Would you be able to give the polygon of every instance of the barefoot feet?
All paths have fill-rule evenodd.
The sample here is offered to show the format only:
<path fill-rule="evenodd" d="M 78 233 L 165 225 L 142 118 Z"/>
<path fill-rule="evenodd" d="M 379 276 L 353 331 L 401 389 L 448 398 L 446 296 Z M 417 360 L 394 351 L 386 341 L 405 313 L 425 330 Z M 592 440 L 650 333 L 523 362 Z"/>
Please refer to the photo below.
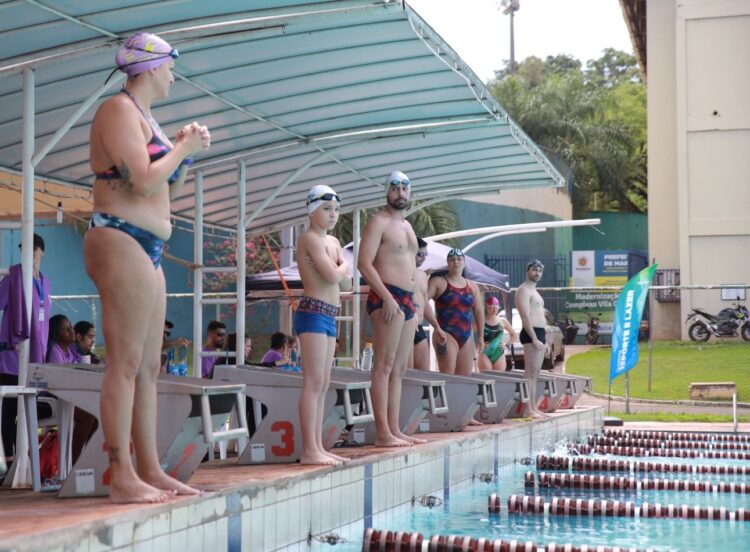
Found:
<path fill-rule="evenodd" d="M 200 495 L 204 492 L 187 485 L 168 475 L 160 469 L 157 473 L 151 474 L 145 474 L 141 475 L 143 481 L 152 486 L 163 491 L 169 492 L 175 495 Z"/>
<path fill-rule="evenodd" d="M 175 496 L 175 492 L 165 491 L 150 485 L 136 477 L 133 477 L 126 481 L 115 482 L 114 480 L 110 482 L 109 491 L 109 496 L 111 501 L 116 504 L 137 503 L 161 503 L 166 501 Z"/>

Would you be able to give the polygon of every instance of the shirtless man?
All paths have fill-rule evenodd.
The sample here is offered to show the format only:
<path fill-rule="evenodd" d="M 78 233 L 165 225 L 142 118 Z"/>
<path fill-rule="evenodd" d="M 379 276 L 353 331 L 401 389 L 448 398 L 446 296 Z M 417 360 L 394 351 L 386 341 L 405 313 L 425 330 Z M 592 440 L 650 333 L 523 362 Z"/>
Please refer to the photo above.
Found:
<path fill-rule="evenodd" d="M 545 330 L 546 322 L 544 314 L 544 300 L 535 288 L 542 277 L 544 267 L 540 260 L 532 260 L 527 263 L 526 279 L 524 283 L 520 285 L 515 295 L 515 304 L 522 321 L 522 329 L 520 333 L 520 341 L 523 345 L 524 355 L 524 369 L 528 385 L 529 395 L 531 399 L 528 404 L 528 414 L 535 418 L 545 417 L 547 415 L 538 410 L 535 400 L 537 389 L 538 378 L 547 348 L 545 337 Z"/>
<path fill-rule="evenodd" d="M 336 225 L 339 215 L 341 198 L 330 186 L 318 185 L 309 190 L 307 204 L 310 226 L 299 238 L 296 249 L 300 274 L 304 287 L 304 295 L 298 303 L 294 318 L 294 330 L 301 344 L 303 387 L 299 403 L 299 412 L 303 450 L 300 462 L 304 464 L 317 464 L 330 465 L 339 464 L 347 459 L 325 451 L 322 442 L 322 429 L 325 397 L 330 381 L 330 373 L 336 345 L 336 329 L 335 318 L 338 314 L 340 302 L 340 289 L 351 289 L 351 281 L 338 239 L 327 234 Z"/>
<path fill-rule="evenodd" d="M 414 295 L 416 284 L 416 271 L 415 257 L 418 247 L 416 236 L 409 222 L 405 219 L 411 191 L 409 177 L 398 171 L 393 171 L 385 181 L 387 200 L 386 208 L 370 218 L 364 231 L 359 250 L 358 268 L 370 287 L 367 303 L 367 311 L 371 318 L 374 331 L 374 364 L 371 377 L 371 391 L 376 429 L 376 446 L 399 447 L 425 441 L 405 435 L 399 428 L 399 415 L 401 392 L 401 381 L 412 349 L 417 321 L 415 316 Z"/>
<path fill-rule="evenodd" d="M 440 342 L 445 343 L 446 339 L 445 334 L 438 324 L 434 313 L 429 303 L 428 295 L 428 278 L 425 271 L 416 270 L 415 303 L 417 321 L 427 320 L 439 335 Z M 430 371 L 430 349 L 428 335 L 419 321 L 415 334 L 411 366 L 415 369 Z M 416 264 L 417 268 L 421 267 L 425 262 L 427 254 L 427 242 L 421 238 L 417 238 L 418 242 L 418 250 L 416 256 Z"/>

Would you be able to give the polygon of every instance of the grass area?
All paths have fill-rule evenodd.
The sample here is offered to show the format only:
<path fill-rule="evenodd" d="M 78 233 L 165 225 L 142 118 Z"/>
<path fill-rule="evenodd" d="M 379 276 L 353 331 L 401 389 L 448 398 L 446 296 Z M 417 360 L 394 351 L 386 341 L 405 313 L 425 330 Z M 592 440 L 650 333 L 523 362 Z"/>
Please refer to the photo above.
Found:
<path fill-rule="evenodd" d="M 639 422 L 643 421 L 654 422 L 682 422 L 705 423 L 732 423 L 732 415 L 721 415 L 697 413 L 655 412 L 644 412 L 627 414 L 623 412 L 618 412 L 614 411 L 608 414 L 605 407 L 605 415 L 617 417 L 627 422 Z M 746 415 L 742 415 L 737 418 L 740 423 L 750 422 L 750 416 Z"/>
<path fill-rule="evenodd" d="M 652 365 L 652 390 L 648 391 L 648 347 L 647 343 L 639 344 L 639 361 L 630 372 L 630 396 L 634 398 L 672 400 L 689 400 L 690 383 L 707 382 L 736 382 L 738 401 L 750 402 L 750 344 L 745 342 L 700 344 L 689 342 L 659 342 L 653 344 Z M 568 358 L 565 373 L 593 377 L 593 390 L 598 393 L 608 394 L 611 348 L 597 348 Z M 621 376 L 612 382 L 612 395 L 624 396 L 625 377 Z"/>

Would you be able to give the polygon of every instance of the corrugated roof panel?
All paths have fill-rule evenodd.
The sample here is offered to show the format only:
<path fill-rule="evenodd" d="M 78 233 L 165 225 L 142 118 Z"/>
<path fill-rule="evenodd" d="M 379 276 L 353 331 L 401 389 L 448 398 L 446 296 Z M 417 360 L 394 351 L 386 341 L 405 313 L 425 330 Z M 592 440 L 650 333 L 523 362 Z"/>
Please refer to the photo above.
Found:
<path fill-rule="evenodd" d="M 200 156 L 195 167 L 204 171 L 205 221 L 232 227 L 236 224 L 237 159 L 247 160 L 248 190 L 247 209 L 250 214 L 272 193 L 279 194 L 249 226 L 251 232 L 260 232 L 305 220 L 304 198 L 311 185 L 325 181 L 344 195 L 344 211 L 383 203 L 382 180 L 395 166 L 411 175 L 416 198 L 498 191 L 503 188 L 562 185 L 562 178 L 491 96 L 484 85 L 408 5 L 380 0 L 352 0 L 321 2 L 247 2 L 239 0 L 212 3 L 195 0 L 152 2 L 52 0 L 46 3 L 53 12 L 25 3 L 0 4 L 0 17 L 7 33 L 0 36 L 0 166 L 19 170 L 21 159 L 22 82 L 19 62 L 32 63 L 36 79 L 36 144 L 39 148 L 104 81 L 111 70 L 118 41 L 112 35 L 126 36 L 140 29 L 159 30 L 181 53 L 176 65 L 177 80 L 168 99 L 153 106 L 154 114 L 169 135 L 191 120 L 199 120 L 212 130 L 212 150 Z M 93 184 L 88 163 L 88 133 L 96 102 L 37 166 L 38 175 L 78 185 Z M 176 215 L 192 217 L 194 209 L 192 177 L 172 206 Z M 302 165 L 315 161 L 284 189 L 280 189 Z M 9 50 L 1 47 L 15 36 L 24 38 Z M 118 90 L 115 84 L 99 101 Z"/>

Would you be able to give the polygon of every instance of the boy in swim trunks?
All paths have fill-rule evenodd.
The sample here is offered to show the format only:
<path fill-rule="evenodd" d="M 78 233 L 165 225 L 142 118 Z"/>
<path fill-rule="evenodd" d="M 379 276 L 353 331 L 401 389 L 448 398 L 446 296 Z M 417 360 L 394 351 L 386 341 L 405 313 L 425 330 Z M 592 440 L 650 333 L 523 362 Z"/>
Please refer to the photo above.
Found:
<path fill-rule="evenodd" d="M 544 300 L 536 289 L 537 285 L 543 274 L 544 267 L 540 260 L 530 260 L 527 265 L 525 282 L 519 286 L 515 296 L 515 304 L 522 321 L 522 330 L 520 334 L 520 340 L 523 345 L 524 353 L 524 369 L 527 380 L 530 399 L 527 409 L 529 415 L 535 418 L 547 416 L 537 408 L 536 398 L 538 378 L 544 358 L 548 351 L 545 339 L 545 332 L 546 322 L 544 314 Z"/>
<path fill-rule="evenodd" d="M 344 259 L 338 239 L 327 234 L 335 225 L 338 220 L 341 201 L 341 196 L 328 186 L 318 185 L 310 190 L 306 199 L 310 226 L 298 239 L 296 252 L 299 270 L 304 288 L 304 295 L 298 303 L 294 318 L 294 331 L 298 335 L 301 347 L 303 387 L 299 403 L 299 412 L 303 450 L 300 463 L 332 465 L 343 463 L 346 459 L 328 452 L 323 448 L 322 435 L 324 400 L 330 381 L 330 373 L 336 346 L 336 329 L 335 318 L 339 311 L 341 289 L 351 289 L 351 279 L 348 265 Z"/>
<path fill-rule="evenodd" d="M 374 333 L 374 364 L 371 374 L 371 391 L 376 429 L 376 446 L 397 447 L 424 441 L 404 434 L 399 427 L 399 413 L 401 393 L 401 382 L 412 349 L 417 321 L 415 315 L 414 298 L 416 265 L 414 260 L 418 249 L 416 236 L 409 222 L 405 220 L 411 192 L 409 177 L 398 171 L 393 171 L 386 180 L 386 208 L 371 217 L 366 225 L 359 247 L 358 268 L 370 287 L 367 310 L 372 322 Z"/>

